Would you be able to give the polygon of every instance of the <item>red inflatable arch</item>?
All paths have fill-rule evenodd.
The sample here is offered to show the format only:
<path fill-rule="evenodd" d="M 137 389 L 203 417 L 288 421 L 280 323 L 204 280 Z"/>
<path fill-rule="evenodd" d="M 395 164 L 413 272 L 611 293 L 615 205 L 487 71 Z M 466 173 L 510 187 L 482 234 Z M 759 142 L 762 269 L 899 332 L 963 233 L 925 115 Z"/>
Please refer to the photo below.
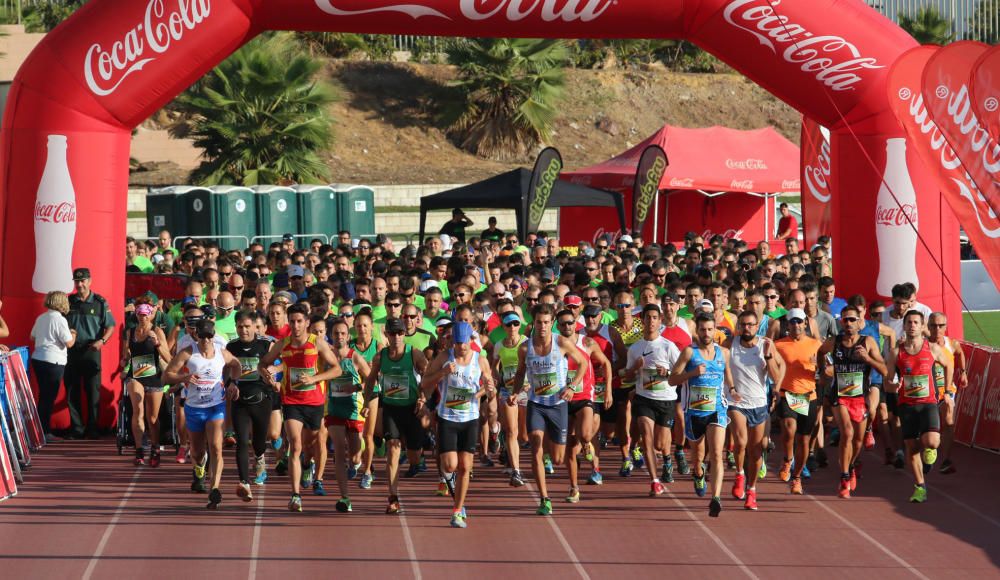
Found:
<path fill-rule="evenodd" d="M 912 147 L 903 159 L 898 139 L 903 135 L 886 102 L 885 79 L 890 66 L 901 53 L 915 45 L 912 38 L 859 0 L 92 0 L 44 39 L 17 74 L 9 94 L 2 135 L 2 194 L 3 242 L 0 266 L 3 312 L 13 330 L 12 343 L 25 344 L 46 290 L 72 288 L 68 267 L 90 267 L 96 291 L 108 297 L 119 322 L 121 318 L 130 130 L 263 30 L 309 30 L 458 36 L 680 38 L 699 44 L 812 119 L 831 129 L 835 267 L 840 293 L 885 294 L 886 274 L 876 289 L 880 263 L 890 245 L 884 237 L 881 253 L 876 234 L 876 219 L 893 226 L 899 208 L 876 207 L 889 146 L 896 154 L 893 175 L 909 174 L 916 188 L 916 206 L 922 243 L 916 243 L 916 268 L 922 302 L 951 312 L 953 324 L 961 322 L 957 298 L 943 280 L 942 271 L 958 286 L 957 224 Z M 913 269 L 913 244 L 904 234 L 897 246 L 912 248 L 881 264 L 895 277 Z M 119 350 L 113 342 L 104 349 L 104 371 L 115 367 Z M 43 172 L 49 155 L 57 168 L 64 150 L 69 170 Z M 110 424 L 113 414 L 106 407 L 101 423 Z"/>

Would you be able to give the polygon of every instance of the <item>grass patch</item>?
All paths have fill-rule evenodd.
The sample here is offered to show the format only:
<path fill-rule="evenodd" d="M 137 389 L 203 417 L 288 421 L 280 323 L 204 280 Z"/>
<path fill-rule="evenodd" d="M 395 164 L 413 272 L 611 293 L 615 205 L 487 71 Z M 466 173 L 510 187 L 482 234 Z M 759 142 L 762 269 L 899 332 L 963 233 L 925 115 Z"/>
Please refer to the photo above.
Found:
<path fill-rule="evenodd" d="M 1000 348 L 1000 311 L 990 311 L 988 312 L 977 312 L 971 313 L 967 312 L 963 314 L 965 340 L 998 348 Z"/>

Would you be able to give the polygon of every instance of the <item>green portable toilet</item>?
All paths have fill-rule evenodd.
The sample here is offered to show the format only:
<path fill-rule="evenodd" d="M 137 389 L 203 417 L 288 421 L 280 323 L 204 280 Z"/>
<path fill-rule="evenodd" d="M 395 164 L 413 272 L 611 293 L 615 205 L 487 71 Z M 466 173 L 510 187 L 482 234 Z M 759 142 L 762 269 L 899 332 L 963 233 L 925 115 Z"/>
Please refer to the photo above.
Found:
<path fill-rule="evenodd" d="M 169 231 L 172 236 L 189 235 L 187 215 L 184 204 L 184 197 L 187 193 L 198 190 L 205 190 L 205 188 L 190 186 L 172 186 L 164 188 L 152 189 L 146 195 L 147 236 L 156 237 L 163 230 Z"/>
<path fill-rule="evenodd" d="M 374 191 L 370 187 L 358 185 L 331 185 L 333 189 L 337 191 L 339 202 L 339 214 L 340 220 L 339 229 L 350 231 L 352 238 L 357 239 L 364 237 L 372 238 L 375 234 Z"/>
<path fill-rule="evenodd" d="M 297 234 L 299 230 L 296 191 L 290 187 L 270 185 L 253 186 L 257 219 L 257 236 L 262 237 L 265 244 L 278 240 L 286 233 Z"/>
<path fill-rule="evenodd" d="M 294 188 L 297 194 L 299 231 L 304 235 L 310 235 L 323 234 L 330 237 L 335 237 L 339 227 L 339 208 L 337 194 L 333 188 L 323 185 L 299 185 Z"/>
<path fill-rule="evenodd" d="M 249 187 L 226 185 L 212 187 L 213 211 L 213 228 L 212 235 L 225 236 L 242 236 L 239 238 L 231 237 L 219 239 L 220 247 L 226 250 L 246 250 L 257 229 L 256 216 L 254 208 L 254 192 Z"/>

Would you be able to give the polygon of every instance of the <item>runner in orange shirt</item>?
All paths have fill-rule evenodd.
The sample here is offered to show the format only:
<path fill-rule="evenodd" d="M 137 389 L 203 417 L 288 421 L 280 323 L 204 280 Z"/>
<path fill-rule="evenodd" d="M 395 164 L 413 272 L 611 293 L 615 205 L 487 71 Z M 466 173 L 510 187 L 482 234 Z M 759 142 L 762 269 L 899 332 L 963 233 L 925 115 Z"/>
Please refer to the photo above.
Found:
<path fill-rule="evenodd" d="M 958 389 L 963 388 L 967 385 L 966 362 L 964 351 L 958 341 L 945 336 L 947 325 L 947 317 L 941 312 L 931 313 L 928 324 L 929 335 L 928 341 L 941 347 L 946 357 L 952 361 L 953 369 L 953 381 L 946 385 L 944 368 L 941 364 L 934 365 L 934 374 L 935 384 L 938 390 L 940 415 L 943 429 L 940 451 L 943 461 L 940 471 L 943 474 L 952 474 L 956 471 L 950 457 L 950 453 L 954 438 L 955 418 L 955 399 Z"/>
<path fill-rule="evenodd" d="M 791 481 L 791 494 L 802 494 L 801 474 L 807 458 L 811 436 L 816 426 L 819 404 L 816 393 L 816 380 L 817 356 L 821 343 L 805 334 L 808 317 L 801 308 L 793 308 L 786 315 L 788 336 L 775 341 L 775 347 L 787 366 L 776 401 L 777 414 L 782 422 L 784 457 L 779 476 L 782 481 Z"/>

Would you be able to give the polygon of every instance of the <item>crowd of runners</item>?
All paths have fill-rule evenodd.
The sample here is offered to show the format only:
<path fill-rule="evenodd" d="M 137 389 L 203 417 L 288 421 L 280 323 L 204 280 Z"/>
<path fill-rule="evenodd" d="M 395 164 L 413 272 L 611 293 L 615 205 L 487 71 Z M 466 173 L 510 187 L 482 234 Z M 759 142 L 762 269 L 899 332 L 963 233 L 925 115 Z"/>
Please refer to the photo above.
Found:
<path fill-rule="evenodd" d="M 861 450 L 882 447 L 886 463 L 913 473 L 912 503 L 928 500 L 924 477 L 936 465 L 944 475 L 957 470 L 949 456 L 957 395 L 966 382 L 962 348 L 947 336 L 947 318 L 919 303 L 912 283 L 894 286 L 891 303 L 869 302 L 862 294 L 841 298 L 831 275 L 829 239 L 806 251 L 791 237 L 777 253 L 764 241 L 752 247 L 738 240 L 689 235 L 682 246 L 649 244 L 629 235 L 564 249 L 542 231 L 523 240 L 492 225 L 478 237 L 465 238 L 464 226 L 415 246 L 397 248 L 386 238 L 354 240 L 344 231 L 331 246 L 317 241 L 298 249 L 290 236 L 280 243 L 235 252 L 190 239 L 178 250 L 168 232 L 140 251 L 130 239 L 130 264 L 138 256 L 190 275 L 184 300 L 168 305 L 149 292 L 130 301 L 121 358 L 132 415 L 136 465 L 161 466 L 160 406 L 174 400 L 180 444 L 176 462 L 192 464 L 191 491 L 208 494 L 208 509 L 219 507 L 227 446 L 234 449 L 238 478 L 236 496 L 249 503 L 257 485 L 288 485 L 290 511 L 302 511 L 304 495 L 326 496 L 325 476 L 336 479 L 337 511 L 351 512 L 351 493 L 369 493 L 378 477 L 387 481 L 386 514 L 401 512 L 399 478 L 426 478 L 429 492 L 452 498 L 451 526 L 467 527 L 466 501 L 474 470 L 502 470 L 511 487 L 538 486 L 538 515 L 552 515 L 554 500 L 579 503 L 585 485 L 596 495 L 606 477 L 648 477 L 651 497 L 683 481 L 708 501 L 708 515 L 719 517 L 725 496 L 735 498 L 747 510 L 758 510 L 757 483 L 768 476 L 787 482 L 790 494 L 802 494 L 813 471 L 829 466 L 842 474 L 834 493 L 849 499 L 861 483 Z M 564 468 L 569 485 L 559 494 L 546 478 Z M 723 490 L 728 469 L 732 488 Z"/>

